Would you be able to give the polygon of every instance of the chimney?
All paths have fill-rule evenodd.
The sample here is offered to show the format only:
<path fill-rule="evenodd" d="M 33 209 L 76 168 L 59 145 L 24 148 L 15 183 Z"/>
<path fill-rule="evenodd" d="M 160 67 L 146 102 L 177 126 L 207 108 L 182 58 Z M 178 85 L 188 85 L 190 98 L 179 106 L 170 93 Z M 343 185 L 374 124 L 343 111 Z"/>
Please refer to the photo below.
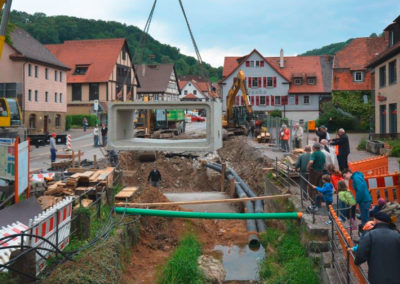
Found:
<path fill-rule="evenodd" d="M 282 48 L 281 47 L 280 54 L 280 68 L 284 68 L 284 52 Z"/>

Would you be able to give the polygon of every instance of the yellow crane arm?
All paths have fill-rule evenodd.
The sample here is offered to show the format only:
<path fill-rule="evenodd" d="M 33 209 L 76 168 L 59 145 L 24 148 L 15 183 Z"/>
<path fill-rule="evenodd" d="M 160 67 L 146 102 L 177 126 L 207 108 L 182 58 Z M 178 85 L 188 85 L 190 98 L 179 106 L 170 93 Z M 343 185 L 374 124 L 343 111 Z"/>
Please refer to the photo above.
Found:
<path fill-rule="evenodd" d="M 228 93 L 227 100 L 227 119 L 228 121 L 232 119 L 233 115 L 233 108 L 236 96 L 239 90 L 241 90 L 244 102 L 245 102 L 247 113 L 252 113 L 253 112 L 252 107 L 249 101 L 249 99 L 245 85 L 245 78 L 246 78 L 244 73 L 241 69 L 238 73 L 237 80 L 235 80 L 231 88 Z"/>

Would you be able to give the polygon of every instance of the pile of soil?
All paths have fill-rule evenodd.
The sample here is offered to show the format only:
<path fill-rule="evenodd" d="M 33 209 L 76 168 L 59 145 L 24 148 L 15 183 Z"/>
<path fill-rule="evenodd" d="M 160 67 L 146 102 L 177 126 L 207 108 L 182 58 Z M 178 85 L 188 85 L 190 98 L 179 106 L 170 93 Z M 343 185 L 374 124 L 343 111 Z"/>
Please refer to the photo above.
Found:
<path fill-rule="evenodd" d="M 153 162 L 139 162 L 139 153 L 131 151 L 129 152 L 121 152 L 119 158 L 121 168 L 124 172 L 123 182 L 124 186 L 146 186 L 148 176 L 154 166 L 159 170 L 162 176 L 162 181 L 160 185 L 164 192 L 190 192 L 213 191 L 219 191 L 219 175 L 202 167 L 197 159 L 176 156 L 172 157 L 168 157 L 163 153 L 156 153 L 156 160 Z"/>
<path fill-rule="evenodd" d="M 238 174 L 250 187 L 256 194 L 260 195 L 264 194 L 264 185 L 265 171 L 262 169 L 270 166 L 270 165 L 266 158 L 262 155 L 262 153 L 248 145 L 246 136 L 234 136 L 224 142 L 223 148 L 217 151 L 222 161 L 226 162 L 227 166 L 233 168 Z"/>
<path fill-rule="evenodd" d="M 192 232 L 199 237 L 199 239 L 202 244 L 204 253 L 211 253 L 216 245 L 229 245 L 246 244 L 248 236 L 245 221 L 241 220 L 214 220 L 167 218 L 145 216 L 141 218 L 141 229 L 139 242 L 133 249 L 132 255 L 125 269 L 123 279 L 123 283 L 156 283 L 157 272 L 161 268 L 163 264 L 177 246 L 179 241 L 183 235 Z M 152 188 L 144 191 L 136 201 L 145 202 L 168 202 L 167 198 L 163 195 L 159 189 Z M 157 209 L 184 211 L 180 206 L 164 206 Z"/>

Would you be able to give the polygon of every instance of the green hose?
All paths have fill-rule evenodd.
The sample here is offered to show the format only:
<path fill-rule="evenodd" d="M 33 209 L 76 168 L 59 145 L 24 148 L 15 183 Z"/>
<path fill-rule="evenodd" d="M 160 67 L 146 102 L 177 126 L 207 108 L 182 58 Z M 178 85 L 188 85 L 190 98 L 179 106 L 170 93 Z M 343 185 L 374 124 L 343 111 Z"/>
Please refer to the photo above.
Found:
<path fill-rule="evenodd" d="M 165 217 L 186 218 L 218 219 L 300 219 L 302 216 L 302 212 L 295 212 L 273 213 L 230 213 L 208 212 L 192 212 L 178 211 L 160 210 L 150 209 L 132 208 L 116 207 L 114 212 L 121 214 L 125 213 L 131 215 L 145 215 Z"/>

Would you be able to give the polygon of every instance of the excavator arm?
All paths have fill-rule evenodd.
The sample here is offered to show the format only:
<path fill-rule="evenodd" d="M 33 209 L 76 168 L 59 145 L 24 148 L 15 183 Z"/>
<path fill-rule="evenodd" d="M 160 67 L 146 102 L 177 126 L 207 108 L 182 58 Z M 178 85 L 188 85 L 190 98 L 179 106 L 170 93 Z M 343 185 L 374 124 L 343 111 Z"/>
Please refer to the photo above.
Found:
<path fill-rule="evenodd" d="M 235 80 L 231 88 L 228 93 L 227 100 L 227 121 L 228 121 L 232 120 L 233 116 L 233 108 L 236 96 L 239 90 L 241 90 L 247 113 L 252 114 L 253 110 L 248 98 L 247 91 L 245 85 L 245 78 L 246 78 L 244 73 L 241 69 L 238 73 L 237 80 Z"/>
<path fill-rule="evenodd" d="M 1 57 L 5 41 L 6 31 L 6 29 L 10 12 L 12 0 L 0 0 L 0 10 L 4 7 L 1 20 L 0 27 L 0 60 L 1 58 Z"/>

